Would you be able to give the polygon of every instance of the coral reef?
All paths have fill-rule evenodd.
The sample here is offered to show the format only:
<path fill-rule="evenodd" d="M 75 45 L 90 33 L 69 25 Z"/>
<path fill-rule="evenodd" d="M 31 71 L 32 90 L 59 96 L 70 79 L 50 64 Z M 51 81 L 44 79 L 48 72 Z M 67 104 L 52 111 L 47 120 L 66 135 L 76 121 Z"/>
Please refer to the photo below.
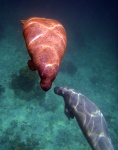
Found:
<path fill-rule="evenodd" d="M 13 150 L 36 150 L 45 149 L 43 148 L 44 146 L 41 142 L 40 138 L 37 138 L 35 134 L 33 133 L 32 133 L 29 135 L 25 136 L 24 132 L 25 132 L 26 132 L 26 128 L 25 131 L 22 130 L 21 126 L 19 126 L 16 120 L 12 120 L 9 127 L 5 130 L 4 131 L 0 136 L 0 149 Z"/>
<path fill-rule="evenodd" d="M 11 145 L 10 150 L 40 150 L 39 146 L 38 148 L 39 145 L 39 141 L 37 140 L 33 137 L 34 138 L 30 137 L 32 138 L 27 138 L 25 142 L 21 142 L 21 140 L 19 136 L 18 138 L 17 138 L 12 141 L 10 141 Z"/>

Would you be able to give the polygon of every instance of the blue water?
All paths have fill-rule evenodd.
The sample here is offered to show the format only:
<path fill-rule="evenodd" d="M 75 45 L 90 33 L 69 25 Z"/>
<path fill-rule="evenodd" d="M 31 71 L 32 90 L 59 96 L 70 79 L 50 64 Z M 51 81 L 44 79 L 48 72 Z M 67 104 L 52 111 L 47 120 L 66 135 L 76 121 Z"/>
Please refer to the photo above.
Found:
<path fill-rule="evenodd" d="M 0 3 L 0 150 L 77 150 L 90 150 L 89 145 L 83 135 L 75 119 L 69 121 L 64 114 L 64 103 L 62 98 L 54 94 L 53 89 L 56 86 L 67 86 L 76 90 L 87 96 L 90 99 L 100 108 L 107 122 L 110 134 L 115 150 L 118 150 L 118 8 L 118 4 L 117 0 L 108 0 L 103 2 L 102 0 L 78 0 L 78 2 L 70 1 L 61 1 L 49 0 L 51 1 L 36 0 L 32 1 L 28 0 L 21 0 L 17 1 L 13 0 L 1 0 Z M 46 93 L 40 88 L 39 84 L 40 80 L 37 73 L 30 71 L 27 66 L 27 62 L 29 59 L 22 33 L 22 25 L 19 21 L 34 16 L 55 19 L 61 22 L 65 28 L 67 33 L 67 49 L 58 74 L 51 89 Z"/>

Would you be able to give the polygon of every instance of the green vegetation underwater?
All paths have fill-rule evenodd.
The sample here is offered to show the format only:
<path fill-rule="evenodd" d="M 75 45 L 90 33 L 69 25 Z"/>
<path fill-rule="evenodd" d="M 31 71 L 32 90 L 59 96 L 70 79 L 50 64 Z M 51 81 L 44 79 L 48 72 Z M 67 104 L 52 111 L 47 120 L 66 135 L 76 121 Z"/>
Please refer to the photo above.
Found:
<path fill-rule="evenodd" d="M 117 0 L 88 0 L 81 0 L 75 1 L 70 0 L 66 1 L 62 0 L 58 1 L 52 0 L 33 0 L 35 1 L 27 0 L 22 0 L 18 1 L 12 0 L 0 0 L 0 150 L 77 150 L 91 150 L 89 145 L 75 119 L 68 120 L 67 116 L 64 113 L 64 102 L 62 98 L 54 93 L 54 88 L 58 86 L 61 87 L 67 87 L 81 93 L 94 102 L 103 114 L 107 124 L 109 133 L 115 150 L 118 150 L 118 72 L 118 4 Z M 27 62 L 30 58 L 27 51 L 22 32 L 22 25 L 20 20 L 31 18 L 29 17 L 38 17 L 58 20 L 65 28 L 67 35 L 67 48 L 61 64 L 56 78 L 54 81 L 50 90 L 46 92 L 41 89 L 40 84 L 40 78 L 37 72 L 32 71 L 27 67 Z"/>

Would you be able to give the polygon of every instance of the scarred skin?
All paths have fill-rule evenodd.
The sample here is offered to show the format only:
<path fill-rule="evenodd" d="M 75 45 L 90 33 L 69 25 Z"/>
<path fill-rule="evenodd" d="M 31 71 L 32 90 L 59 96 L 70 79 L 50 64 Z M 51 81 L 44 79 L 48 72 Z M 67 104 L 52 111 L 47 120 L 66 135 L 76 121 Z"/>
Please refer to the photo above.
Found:
<path fill-rule="evenodd" d="M 24 24 L 23 29 L 23 33 L 27 48 L 29 54 L 31 58 L 32 59 L 28 61 L 28 65 L 31 70 L 37 70 L 41 79 L 40 84 L 41 88 L 46 91 L 47 91 L 51 88 L 52 84 L 52 83 L 56 77 L 61 62 L 65 52 L 66 48 L 66 32 L 64 28 L 58 21 L 50 19 L 34 17 L 26 20 L 22 20 L 20 21 Z"/>

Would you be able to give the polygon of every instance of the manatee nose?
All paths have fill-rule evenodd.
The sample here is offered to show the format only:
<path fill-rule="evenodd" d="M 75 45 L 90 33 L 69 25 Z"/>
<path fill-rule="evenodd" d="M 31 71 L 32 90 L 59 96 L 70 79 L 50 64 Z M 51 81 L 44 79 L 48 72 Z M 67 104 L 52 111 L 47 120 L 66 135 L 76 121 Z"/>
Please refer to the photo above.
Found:
<path fill-rule="evenodd" d="M 40 84 L 41 88 L 45 91 L 47 91 L 51 88 L 51 84 L 48 84 L 40 82 Z"/>
<path fill-rule="evenodd" d="M 59 94 L 59 87 L 55 87 L 54 89 L 54 93 L 57 94 Z"/>

